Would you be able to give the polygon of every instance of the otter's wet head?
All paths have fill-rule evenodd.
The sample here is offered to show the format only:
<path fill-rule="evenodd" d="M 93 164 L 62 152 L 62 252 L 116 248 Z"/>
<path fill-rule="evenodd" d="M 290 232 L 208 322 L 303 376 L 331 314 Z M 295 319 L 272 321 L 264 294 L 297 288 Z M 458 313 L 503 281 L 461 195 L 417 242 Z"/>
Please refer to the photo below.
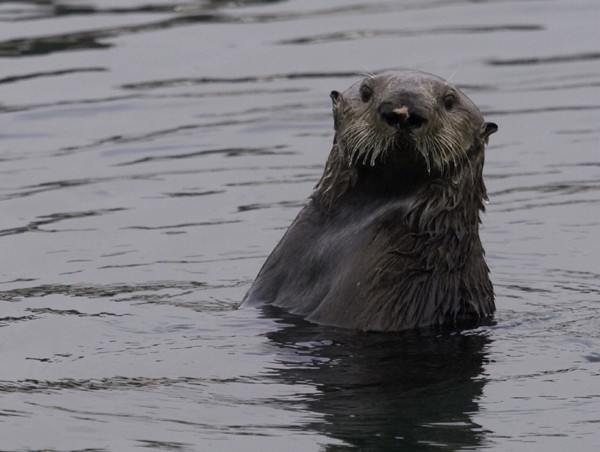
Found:
<path fill-rule="evenodd" d="M 437 76 L 416 71 L 391 71 L 369 77 L 353 85 L 341 94 L 337 92 L 332 93 L 336 138 L 341 157 L 350 165 L 374 165 L 382 164 L 392 158 L 401 164 L 418 162 L 424 174 L 450 174 L 464 166 L 472 167 L 469 150 L 482 148 L 487 135 L 480 133 L 485 124 L 480 112 L 470 99 L 458 89 Z"/>

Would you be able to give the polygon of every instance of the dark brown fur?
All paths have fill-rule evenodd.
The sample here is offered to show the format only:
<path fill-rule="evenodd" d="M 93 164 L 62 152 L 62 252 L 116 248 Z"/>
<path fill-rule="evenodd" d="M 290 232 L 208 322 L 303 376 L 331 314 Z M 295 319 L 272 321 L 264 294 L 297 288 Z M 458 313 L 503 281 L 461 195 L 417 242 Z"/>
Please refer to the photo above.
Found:
<path fill-rule="evenodd" d="M 490 316 L 495 310 L 493 291 L 479 236 L 480 211 L 484 210 L 486 191 L 482 176 L 484 148 L 489 135 L 498 129 L 494 123 L 485 123 L 477 107 L 459 90 L 435 76 L 415 71 L 396 71 L 370 77 L 354 85 L 342 94 L 332 92 L 335 132 L 334 143 L 323 174 L 308 204 L 300 213 L 265 263 L 244 301 L 245 305 L 271 303 L 318 323 L 365 330 L 388 331 L 477 320 Z"/>

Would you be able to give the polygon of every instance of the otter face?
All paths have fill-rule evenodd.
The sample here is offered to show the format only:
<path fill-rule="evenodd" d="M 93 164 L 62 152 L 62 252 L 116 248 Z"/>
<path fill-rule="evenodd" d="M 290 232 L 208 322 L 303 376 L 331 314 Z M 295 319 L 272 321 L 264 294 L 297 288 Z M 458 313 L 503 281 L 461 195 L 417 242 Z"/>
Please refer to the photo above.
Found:
<path fill-rule="evenodd" d="M 392 71 L 368 77 L 352 86 L 342 94 L 334 91 L 332 95 L 336 139 L 342 153 L 350 165 L 367 164 L 373 166 L 393 153 L 398 157 L 410 158 L 413 153 L 423 161 L 429 174 L 433 170 L 443 173 L 468 158 L 468 151 L 475 145 L 481 147 L 489 135 L 498 129 L 494 123 L 485 123 L 480 112 L 470 99 L 454 86 L 433 75 L 416 71 Z"/>

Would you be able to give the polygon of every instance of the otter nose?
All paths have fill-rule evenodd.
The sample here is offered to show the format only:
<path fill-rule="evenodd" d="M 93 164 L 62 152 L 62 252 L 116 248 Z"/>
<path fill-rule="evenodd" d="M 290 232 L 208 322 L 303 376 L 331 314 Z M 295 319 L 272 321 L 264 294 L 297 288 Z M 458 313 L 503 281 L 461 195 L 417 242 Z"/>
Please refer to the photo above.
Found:
<path fill-rule="evenodd" d="M 393 127 L 405 129 L 416 129 L 425 124 L 427 120 L 423 114 L 417 111 L 410 101 L 401 101 L 399 102 L 385 102 L 380 105 L 378 111 L 383 120 Z"/>

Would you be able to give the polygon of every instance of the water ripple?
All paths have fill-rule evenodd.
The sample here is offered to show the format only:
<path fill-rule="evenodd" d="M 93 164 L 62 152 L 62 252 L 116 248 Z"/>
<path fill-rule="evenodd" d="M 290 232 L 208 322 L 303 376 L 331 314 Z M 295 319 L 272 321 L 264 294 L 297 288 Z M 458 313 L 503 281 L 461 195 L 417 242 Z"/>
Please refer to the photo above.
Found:
<path fill-rule="evenodd" d="M 196 290 L 203 289 L 207 287 L 206 283 L 195 281 L 166 281 L 162 282 L 150 283 L 133 285 L 121 284 L 117 284 L 102 286 L 90 286 L 58 284 L 51 284 L 0 291 L 0 300 L 13 301 L 18 301 L 27 298 L 36 298 L 59 294 L 71 297 L 104 298 L 110 298 L 132 293 L 149 292 L 155 294 L 162 290 L 172 289 L 185 290 Z"/>
<path fill-rule="evenodd" d="M 57 232 L 56 230 L 42 229 L 43 226 L 45 226 L 68 220 L 104 215 L 125 210 L 124 208 L 113 208 L 109 209 L 101 209 L 88 211 L 57 213 L 48 215 L 41 216 L 39 220 L 33 221 L 24 226 L 17 227 L 0 230 L 0 237 L 5 236 L 19 234 L 29 232 Z M 85 229 L 89 231 L 94 229 Z"/>
<path fill-rule="evenodd" d="M 145 377 L 131 377 L 117 376 L 115 377 L 96 379 L 77 379 L 45 380 L 27 379 L 13 382 L 9 381 L 0 381 L 0 393 L 9 393 L 13 392 L 24 393 L 49 393 L 64 390 L 72 390 L 95 391 L 118 390 L 133 388 L 148 388 L 156 386 L 171 386 L 179 384 L 198 385 L 204 385 L 212 381 L 191 377 L 168 378 L 168 377 L 151 378 Z"/>
<path fill-rule="evenodd" d="M 215 154 L 227 157 L 237 157 L 247 155 L 261 155 L 284 154 L 292 154 L 292 152 L 281 152 L 282 147 L 278 146 L 271 149 L 259 148 L 234 148 L 212 149 L 180 154 L 172 154 L 160 156 L 145 157 L 131 161 L 118 164 L 117 166 L 126 166 L 157 161 L 168 160 L 174 160 L 194 158 L 202 156 L 213 155 Z"/>
<path fill-rule="evenodd" d="M 493 66 L 522 66 L 537 65 L 561 63 L 579 63 L 587 61 L 591 61 L 600 59 L 600 53 L 594 52 L 587 52 L 583 53 L 578 53 L 562 55 L 556 55 L 545 57 L 534 57 L 510 59 L 491 59 L 486 62 Z"/>
<path fill-rule="evenodd" d="M 86 68 L 76 68 L 52 71 L 44 71 L 26 74 L 22 74 L 17 76 L 12 76 L 0 78 L 0 84 L 6 84 L 19 82 L 34 79 L 40 78 L 61 76 L 75 74 L 79 73 L 96 72 L 105 72 L 109 70 L 101 67 L 88 67 Z"/>
<path fill-rule="evenodd" d="M 353 40 L 361 40 L 366 38 L 387 37 L 411 37 L 444 34 L 486 34 L 498 32 L 517 32 L 524 31 L 528 32 L 545 30 L 543 26 L 533 24 L 529 25 L 525 24 L 521 25 L 507 24 L 505 25 L 482 26 L 446 27 L 430 28 L 418 30 L 387 30 L 383 29 L 361 30 L 355 30 L 296 38 L 278 41 L 277 44 L 284 45 L 301 45 Z"/>
<path fill-rule="evenodd" d="M 342 72 L 297 72 L 254 76 L 232 77 L 205 77 L 187 78 L 169 79 L 120 85 L 122 89 L 139 90 L 144 90 L 176 86 L 218 84 L 232 84 L 255 83 L 271 83 L 276 81 L 306 79 L 337 78 L 341 78 L 356 77 L 362 71 L 346 71 Z"/>

